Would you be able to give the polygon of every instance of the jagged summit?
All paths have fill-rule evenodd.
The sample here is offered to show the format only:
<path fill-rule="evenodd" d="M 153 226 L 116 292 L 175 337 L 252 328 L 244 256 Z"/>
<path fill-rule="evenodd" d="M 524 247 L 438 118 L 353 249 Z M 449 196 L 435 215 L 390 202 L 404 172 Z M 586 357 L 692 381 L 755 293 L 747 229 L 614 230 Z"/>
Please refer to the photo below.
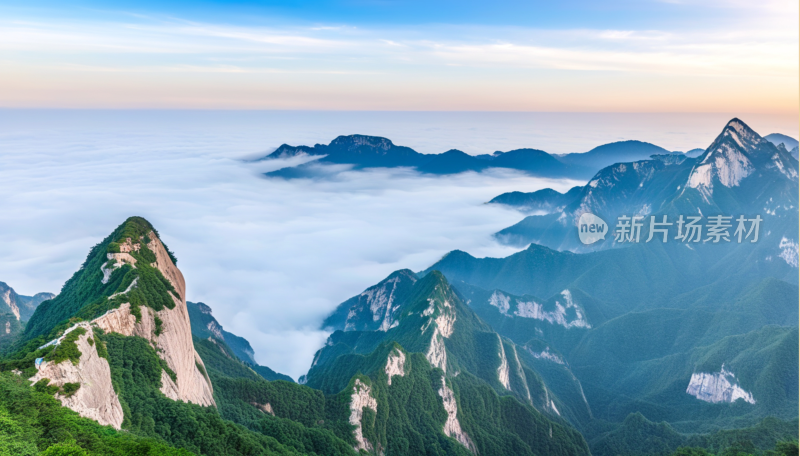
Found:
<path fill-rule="evenodd" d="M 161 365 L 160 391 L 168 398 L 206 406 L 215 405 L 211 383 L 205 373 L 203 362 L 194 349 L 185 296 L 185 281 L 174 256 L 161 241 L 155 228 L 143 217 L 131 217 L 100 243 L 93 247 L 83 265 L 66 283 L 57 297 L 45 302 L 36 309 L 23 336 L 24 350 L 39 346 L 16 361 L 14 366 L 35 382 L 46 381 L 52 386 L 77 385 L 77 393 L 57 395 L 63 404 L 84 416 L 120 429 L 124 418 L 123 408 L 112 384 L 111 373 L 102 335 L 136 336 L 146 341 L 152 357 Z"/>
<path fill-rule="evenodd" d="M 408 269 L 392 272 L 387 278 L 356 296 L 340 304 L 337 308 L 323 323 L 322 327 L 336 330 L 375 330 L 386 331 L 396 325 L 401 303 L 404 303 L 417 279 L 416 275 Z"/>
<path fill-rule="evenodd" d="M 797 204 L 798 163 L 788 151 L 763 138 L 739 118 L 726 123 L 711 145 L 695 158 L 678 154 L 654 155 L 644 160 L 616 163 L 600 170 L 583 186 L 561 195 L 550 190 L 527 194 L 510 192 L 499 196 L 491 201 L 509 205 L 522 211 L 535 213 L 520 222 L 495 234 L 499 242 L 522 247 L 534 242 L 564 251 L 585 252 L 618 246 L 613 235 L 588 247 L 580 242 L 575 230 L 581 215 L 588 212 L 600 217 L 608 223 L 622 216 L 640 216 L 646 218 L 663 214 L 676 217 L 681 214 L 729 215 L 762 212 L 766 215 L 778 217 L 782 232 L 785 218 L 795 217 Z M 785 230 L 786 239 L 795 238 L 792 228 Z"/>
<path fill-rule="evenodd" d="M 85 318 L 96 318 L 102 311 L 100 301 L 104 298 L 125 290 L 141 272 L 157 268 L 161 277 L 167 276 L 180 299 L 185 299 L 185 286 L 183 278 L 176 266 L 177 260 L 172 252 L 161 242 L 157 230 L 143 217 L 130 217 L 102 241 L 91 249 L 85 261 L 77 272 L 67 281 L 56 298 L 41 305 L 32 316 L 24 334 L 24 341 L 46 334 L 63 321 L 77 315 L 80 311 Z M 150 247 L 152 241 L 160 247 L 154 249 Z M 170 300 L 162 300 L 157 301 L 170 305 Z M 167 282 L 163 282 L 162 287 L 167 287 Z M 118 270 L 125 272 L 114 274 Z"/>
<path fill-rule="evenodd" d="M 735 118 L 729 121 L 706 152 L 700 156 L 687 181 L 686 188 L 696 189 L 706 203 L 710 203 L 716 185 L 731 188 L 740 186 L 750 175 L 765 173 L 774 174 L 778 173 L 792 181 L 796 182 L 798 178 L 797 164 L 786 150 L 779 148 L 759 135 L 741 120 Z"/>
<path fill-rule="evenodd" d="M 455 440 L 459 445 L 447 454 L 458 454 L 464 450 L 478 454 L 498 454 L 486 438 L 491 433 L 498 439 L 525 440 L 514 454 L 529 454 L 528 445 L 537 454 L 556 454 L 564 450 L 548 434 L 550 427 L 558 428 L 561 403 L 538 375 L 522 361 L 528 352 L 518 352 L 516 345 L 498 334 L 475 314 L 441 272 L 433 270 L 419 278 L 408 270 L 399 270 L 383 281 L 339 306 L 336 311 L 338 327 L 315 357 L 305 381 L 309 386 L 320 389 L 327 394 L 348 394 L 357 448 L 380 453 L 383 447 L 394 444 L 379 435 L 370 437 L 365 430 L 363 418 L 367 408 L 378 416 L 375 426 L 385 426 L 384 422 L 405 423 L 408 410 L 424 407 L 413 415 L 426 417 L 420 423 L 394 424 L 416 429 L 423 425 Z M 495 405 L 498 398 L 510 407 L 518 407 L 515 412 L 538 424 L 512 431 L 492 427 L 507 413 Z M 385 406 L 388 396 L 391 403 L 404 404 L 406 412 Z M 579 444 L 570 448 L 571 454 L 585 454 L 584 446 Z M 393 309 L 391 323 L 386 329 L 386 309 Z M 416 397 L 427 397 L 423 400 L 408 397 L 409 390 Z M 398 294 L 400 283 L 406 288 Z M 473 401 L 477 394 L 483 399 Z"/>
<path fill-rule="evenodd" d="M 424 354 L 431 366 L 438 368 L 448 375 L 456 375 L 465 370 L 485 379 L 501 391 L 512 390 L 526 401 L 528 396 L 527 387 L 521 383 L 513 390 L 504 372 L 496 372 L 502 364 L 501 347 L 497 334 L 485 323 L 479 319 L 441 272 L 434 270 L 428 272 L 420 279 L 409 280 L 410 270 L 401 270 L 394 273 L 385 280 L 366 291 L 372 293 L 389 291 L 387 286 L 407 280 L 408 287 L 393 301 L 394 315 L 393 323 L 388 328 L 376 327 L 380 319 L 376 320 L 373 329 L 363 329 L 354 324 L 348 325 L 331 335 L 327 346 L 333 347 L 330 352 L 324 348 L 316 356 L 308 376 L 310 385 L 322 386 L 328 382 L 320 377 L 321 367 L 335 360 L 337 344 L 342 343 L 349 345 L 354 343 L 353 338 L 362 340 L 354 345 L 358 352 L 371 352 L 383 341 L 394 341 L 408 351 Z M 360 295 L 343 303 L 336 312 L 350 308 L 351 314 L 360 315 L 365 302 L 359 299 Z M 479 353 L 487 347 L 495 347 L 496 353 L 486 355 L 492 359 L 487 362 L 476 360 L 483 355 L 475 352 L 480 347 Z M 486 364 L 497 364 L 495 369 L 483 369 Z M 332 386 L 331 393 L 342 385 Z"/>

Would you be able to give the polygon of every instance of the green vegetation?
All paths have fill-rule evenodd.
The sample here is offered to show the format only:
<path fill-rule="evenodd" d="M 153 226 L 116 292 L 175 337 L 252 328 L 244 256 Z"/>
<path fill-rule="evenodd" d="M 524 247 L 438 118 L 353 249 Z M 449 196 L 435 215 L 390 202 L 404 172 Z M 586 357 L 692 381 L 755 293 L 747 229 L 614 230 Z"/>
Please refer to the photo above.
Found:
<path fill-rule="evenodd" d="M 86 334 L 87 330 L 82 327 L 77 327 L 66 335 L 61 341 L 45 358 L 46 361 L 57 364 L 69 359 L 73 365 L 77 365 L 80 359 L 81 355 L 76 343 L 79 337 Z"/>
<path fill-rule="evenodd" d="M 176 447 L 183 448 L 198 454 L 213 456 L 218 455 L 244 455 L 277 454 L 286 455 L 303 454 L 271 437 L 251 431 L 244 427 L 223 419 L 217 409 L 168 399 L 160 392 L 163 364 L 156 352 L 145 339 L 136 336 L 127 337 L 116 334 L 107 334 L 102 337 L 107 344 L 113 384 L 119 396 L 125 416 L 123 428 L 137 435 L 161 439 Z"/>
<path fill-rule="evenodd" d="M 675 270 L 655 281 L 655 262 L 668 260 L 670 255 L 660 249 L 607 253 L 613 266 L 599 272 L 587 258 L 531 248 L 500 268 L 500 261 L 457 270 L 466 279 L 483 273 L 486 284 L 507 283 L 518 286 L 521 293 L 568 287 L 594 327 L 591 331 L 553 329 L 536 319 L 519 323 L 504 315 L 495 315 L 489 322 L 525 347 L 503 338 L 478 316 L 498 311 L 492 306 L 469 308 L 464 300 L 487 301 L 492 292 L 466 284 L 456 292 L 436 270 L 419 280 L 409 271 L 399 271 L 404 281 L 395 299 L 400 309 L 397 325 L 379 332 L 371 314 L 359 315 L 363 331 L 335 332 L 316 358 L 305 386 L 274 378 L 288 378 L 255 363 L 249 342 L 232 334 L 208 330 L 214 320 L 209 309 L 198 303 L 188 306 L 196 350 L 204 362 L 195 366 L 214 387 L 215 408 L 168 399 L 160 390 L 164 372 L 176 383 L 178 378 L 147 339 L 96 330 L 88 341 L 110 365 L 112 383 L 123 410 L 122 433 L 81 418 L 56 401 L 81 393 L 79 382 L 55 386 L 46 378 L 31 387 L 26 379 L 35 374 L 34 359 L 77 363 L 81 355 L 75 342 L 87 330 L 76 328 L 56 346 L 37 349 L 72 326 L 129 302 L 136 320 L 143 318 L 142 305 L 156 311 L 174 308 L 177 291 L 153 264 L 157 256 L 147 245 L 157 233 L 144 219 L 133 217 L 92 250 L 82 268 L 65 285 L 58 297 L 41 305 L 10 354 L 0 360 L 0 455 L 192 454 L 205 455 L 355 455 L 353 427 L 349 422 L 351 397 L 356 378 L 368 386 L 378 407 L 362 409 L 361 432 L 379 454 L 390 455 L 473 456 L 468 448 L 443 432 L 448 417 L 440 392 L 449 388 L 457 405 L 457 420 L 479 455 L 586 455 L 609 456 L 642 454 L 664 456 L 784 456 L 797 453 L 797 420 L 763 419 L 764 415 L 797 416 L 797 328 L 774 326 L 797 313 L 784 308 L 796 300 L 797 286 L 775 279 L 738 285 L 733 295 L 718 287 L 682 295 L 674 308 L 650 308 L 651 302 L 629 311 L 646 292 L 659 296 L 686 277 Z M 717 372 L 723 363 L 737 374 L 737 382 L 757 398 L 757 404 L 707 404 L 684 393 L 691 372 Z M 442 319 L 449 335 L 440 339 L 446 350 L 446 370 L 432 367 L 424 355 L 436 334 L 432 319 Z M 402 374 L 388 378 L 384 368 L 389 355 L 400 351 L 406 356 Z M 633 284 L 625 299 L 614 298 L 617 289 L 605 282 L 629 274 Z M 116 267 L 105 254 L 124 251 L 137 262 Z M 544 349 L 568 362 L 562 363 L 533 358 Z M 724 296 L 727 303 L 709 311 L 713 294 Z M 498 371 L 503 358 L 509 377 L 501 383 Z M 164 321 L 154 316 L 155 335 L 162 333 Z M 554 301 L 519 295 L 554 308 Z M 336 318 L 347 318 L 350 309 L 340 307 Z M 565 263 L 577 267 L 572 273 L 563 272 Z M 533 266 L 533 278 L 520 272 Z M 129 238 L 138 248 L 123 248 Z M 110 271 L 104 285 L 102 267 Z"/>
<path fill-rule="evenodd" d="M 66 455 L 75 454 L 91 456 L 185 456 L 192 454 L 185 450 L 172 448 L 160 439 L 142 437 L 126 432 L 118 432 L 106 426 L 101 426 L 92 420 L 81 417 L 76 413 L 62 406 L 59 401 L 39 388 L 31 388 L 28 381 L 12 373 L 0 373 L 0 455 L 5 456 Z"/>
<path fill-rule="evenodd" d="M 8 313 L 4 314 L 0 314 L 0 353 L 4 353 L 8 351 L 19 338 L 24 330 L 24 324 L 19 321 L 13 313 Z"/>
<path fill-rule="evenodd" d="M 80 389 L 81 385 L 80 383 L 68 383 L 70 382 L 63 384 L 61 388 L 62 394 L 67 397 L 69 397 L 73 395 Z"/>
<path fill-rule="evenodd" d="M 22 348 L 25 343 L 40 336 L 51 334 L 54 329 L 59 327 L 72 317 L 77 317 L 82 320 L 90 320 L 126 302 L 130 302 L 132 314 L 140 316 L 139 306 L 148 306 L 157 311 L 166 308 L 174 308 L 174 302 L 171 296 L 177 296 L 177 292 L 157 268 L 150 266 L 156 259 L 155 254 L 149 249 L 144 241 L 147 234 L 151 232 L 157 233 L 150 223 L 140 217 L 131 217 L 122 224 L 108 237 L 92 248 L 82 266 L 65 284 L 56 298 L 42 303 L 36 310 L 27 325 L 21 339 L 16 348 Z M 133 244 L 139 244 L 140 248 L 129 253 L 136 261 L 136 267 L 126 264 L 113 271 L 107 283 L 103 283 L 103 274 L 101 267 L 110 262 L 105 254 L 119 252 L 121 243 L 125 243 L 129 237 Z M 109 300 L 108 296 L 125 291 L 135 279 L 137 285 L 128 293 Z M 174 262 L 174 256 L 170 254 Z"/>
<path fill-rule="evenodd" d="M 544 415 L 528 402 L 528 388 L 536 404 L 544 403 L 545 393 L 537 374 L 516 363 L 513 344 L 502 340 L 463 303 L 441 274 L 435 272 L 416 282 L 403 302 L 396 302 L 401 308 L 398 326 L 386 331 L 358 331 L 333 333 L 329 344 L 320 351 L 308 376 L 308 385 L 340 398 L 347 404 L 356 377 L 371 386 L 371 396 L 377 400 L 377 413 L 363 415 L 364 433 L 375 436 L 374 446 L 384 449 L 387 455 L 419 454 L 471 454 L 466 447 L 443 433 L 447 416 L 439 391 L 442 386 L 443 371 L 432 367 L 424 355 L 435 332 L 430 320 L 441 317 L 455 320 L 451 333 L 443 342 L 447 351 L 447 370 L 459 375 L 447 377 L 446 382 L 453 392 L 458 406 L 458 419 L 480 454 L 551 455 L 577 455 L 589 453 L 587 444 L 576 430 L 556 417 Z M 384 369 L 389 354 L 397 350 L 405 352 L 405 376 L 394 376 L 390 386 Z M 501 348 L 505 352 L 510 372 L 510 391 L 498 381 Z M 526 377 L 516 374 L 524 368 Z"/>
<path fill-rule="evenodd" d="M 796 438 L 798 430 L 798 420 L 786 421 L 768 417 L 753 427 L 717 431 L 709 434 L 680 434 L 666 422 L 656 423 L 649 421 L 639 413 L 630 414 L 621 425 L 611 425 L 613 430 L 603 433 L 591 443 L 592 454 L 599 456 L 646 454 L 650 455 L 701 456 L 712 455 L 729 456 L 766 455 L 780 455 L 779 448 L 787 448 L 787 438 Z"/>
<path fill-rule="evenodd" d="M 99 357 L 101 358 L 108 359 L 108 352 L 105 343 L 98 337 L 98 333 L 102 331 L 98 328 L 96 328 L 92 331 L 95 333 L 93 339 L 95 348 Z"/>
<path fill-rule="evenodd" d="M 50 379 L 44 378 L 34 383 L 33 387 L 37 392 L 44 393 L 53 396 L 59 391 L 59 387 L 55 385 L 49 385 Z"/>
<path fill-rule="evenodd" d="M 222 329 L 221 332 L 224 340 L 222 346 L 226 346 L 229 350 L 229 355 L 239 358 L 246 366 L 254 371 L 267 380 L 280 380 L 293 381 L 290 377 L 276 372 L 267 367 L 256 364 L 253 350 L 249 342 L 245 339 Z M 213 334 L 209 329 L 209 324 L 215 325 L 222 328 L 211 313 L 211 309 L 203 303 L 199 303 L 187 302 L 187 308 L 190 319 L 192 335 L 200 339 L 217 339 L 217 335 Z"/>
<path fill-rule="evenodd" d="M 195 348 L 205 363 L 207 372 L 213 384 L 219 413 L 226 419 L 242 425 L 255 432 L 272 437 L 284 444 L 304 454 L 333 455 L 355 455 L 353 448 L 352 426 L 348 423 L 349 410 L 339 397 L 326 397 L 319 391 L 287 381 L 265 381 L 261 376 L 235 357 L 229 347 L 222 341 L 194 338 Z M 274 411 L 275 417 L 264 411 L 267 404 Z"/>
<path fill-rule="evenodd" d="M 73 395 L 80 389 L 81 385 L 80 383 L 71 383 L 69 382 L 64 384 L 60 387 L 56 385 L 50 385 L 50 379 L 44 378 L 35 383 L 33 387 L 37 392 L 44 393 L 52 396 L 58 393 L 66 397 L 69 397 Z"/>

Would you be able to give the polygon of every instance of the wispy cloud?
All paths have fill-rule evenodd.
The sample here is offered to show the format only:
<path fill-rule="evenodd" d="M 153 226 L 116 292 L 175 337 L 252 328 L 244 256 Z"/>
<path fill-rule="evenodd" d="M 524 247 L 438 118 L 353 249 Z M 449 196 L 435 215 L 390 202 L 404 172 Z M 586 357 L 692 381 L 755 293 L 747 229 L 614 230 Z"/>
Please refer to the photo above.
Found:
<path fill-rule="evenodd" d="M 58 71 L 115 74 L 99 83 L 107 88 L 105 106 L 130 106 L 123 95 L 130 92 L 131 78 L 148 76 L 137 87 L 149 87 L 150 94 L 138 93 L 136 99 L 151 106 L 171 105 L 157 94 L 172 90 L 171 73 L 209 74 L 178 90 L 183 100 L 195 93 L 197 103 L 172 102 L 174 107 L 193 107 L 210 98 L 204 94 L 248 90 L 259 94 L 273 90 L 294 94 L 295 101 L 270 95 L 244 102 L 228 96 L 227 102 L 203 107 L 386 109 L 463 109 L 594 110 L 608 103 L 598 93 L 618 93 L 612 110 L 630 109 L 638 98 L 652 110 L 674 110 L 681 100 L 692 111 L 698 103 L 713 111 L 729 109 L 728 91 L 737 84 L 747 87 L 747 96 L 740 99 L 741 110 L 796 110 L 799 42 L 797 24 L 775 15 L 763 14 L 694 30 L 581 29 L 546 29 L 450 25 L 372 28 L 335 25 L 244 26 L 207 23 L 171 18 L 120 16 L 118 20 L 68 21 L 27 20 L 10 18 L 0 22 L 0 57 L 6 74 L 1 77 L 0 106 L 38 106 L 34 92 L 51 91 L 51 106 L 74 106 L 75 93 L 87 90 L 80 81 L 72 85 Z M 669 92 L 670 103 L 652 107 L 655 99 L 645 101 L 639 94 L 624 93 L 626 88 L 647 86 L 660 93 Z M 513 93 L 545 90 L 553 94 L 552 100 L 511 102 Z M 285 75 L 299 75 L 296 79 L 237 80 L 238 75 L 252 74 L 281 78 Z M 490 103 L 480 97 L 490 85 L 506 88 Z M 725 79 L 724 85 L 710 82 L 712 78 Z M 613 78 L 598 77 L 597 72 L 613 74 Z M 690 78 L 701 78 L 697 84 L 690 84 Z"/>

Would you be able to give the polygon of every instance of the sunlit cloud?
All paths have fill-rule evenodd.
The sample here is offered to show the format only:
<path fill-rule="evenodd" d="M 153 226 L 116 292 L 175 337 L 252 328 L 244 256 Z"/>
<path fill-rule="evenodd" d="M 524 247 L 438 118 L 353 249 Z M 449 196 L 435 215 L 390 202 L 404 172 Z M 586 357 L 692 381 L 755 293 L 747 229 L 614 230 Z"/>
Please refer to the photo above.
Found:
<path fill-rule="evenodd" d="M 0 106 L 236 108 L 292 109 L 585 110 L 686 111 L 797 112 L 798 22 L 768 8 L 754 9 L 738 3 L 711 7 L 741 11 L 741 18 L 695 29 L 575 28 L 546 29 L 452 24 L 374 27 L 332 24 L 247 26 L 123 14 L 91 20 L 55 20 L 10 18 L 0 21 Z M 177 84 L 174 74 L 195 74 L 190 84 Z M 500 88 L 491 101 L 482 96 L 491 86 Z M 746 93 L 732 100 L 729 91 L 746 86 Z M 95 99 L 88 87 L 103 87 L 103 97 Z M 74 73 L 85 71 L 87 80 L 73 80 Z M 603 94 L 615 94 L 611 105 Z M 265 78 L 243 80 L 248 74 Z"/>

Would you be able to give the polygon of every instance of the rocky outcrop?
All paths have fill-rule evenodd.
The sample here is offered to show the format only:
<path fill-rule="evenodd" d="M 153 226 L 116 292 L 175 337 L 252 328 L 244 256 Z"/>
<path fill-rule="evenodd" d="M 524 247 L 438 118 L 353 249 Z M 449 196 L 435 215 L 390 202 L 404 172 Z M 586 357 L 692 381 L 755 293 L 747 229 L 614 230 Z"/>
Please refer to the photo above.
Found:
<path fill-rule="evenodd" d="M 6 304 L 15 316 L 18 321 L 20 318 L 20 314 L 18 306 L 16 304 L 15 300 L 13 300 L 11 294 L 12 290 L 9 288 L 2 293 L 0 293 L 0 297 Z"/>
<path fill-rule="evenodd" d="M 437 327 L 434 331 L 429 347 L 425 355 L 431 366 L 439 368 L 446 372 L 447 368 L 447 354 L 442 335 L 439 332 Z"/>
<path fill-rule="evenodd" d="M 506 390 L 510 390 L 511 388 L 510 383 L 509 366 L 502 340 L 499 334 L 497 334 L 498 338 L 499 348 L 499 352 L 500 364 L 497 371 L 498 373 L 498 378 L 499 382 L 503 385 Z"/>
<path fill-rule="evenodd" d="M 535 319 L 562 326 L 566 328 L 579 328 L 590 329 L 591 326 L 587 320 L 583 310 L 579 304 L 575 302 L 570 291 L 565 289 L 560 294 L 562 299 L 555 299 L 554 310 L 546 310 L 543 305 L 534 301 L 517 303 L 517 309 L 514 314 L 519 317 Z"/>
<path fill-rule="evenodd" d="M 256 402 L 251 402 L 251 405 L 255 406 L 258 409 L 262 412 L 270 415 L 275 416 L 275 414 L 270 403 L 261 404 Z"/>
<path fill-rule="evenodd" d="M 510 298 L 502 293 L 498 291 L 494 291 L 489 300 L 489 304 L 497 308 L 504 315 L 508 316 L 508 312 L 510 308 Z"/>
<path fill-rule="evenodd" d="M 693 373 L 686 391 L 689 394 L 705 402 L 716 403 L 724 402 L 731 403 L 741 399 L 748 403 L 753 404 L 756 402 L 750 392 L 746 391 L 736 383 L 736 379 L 733 373 L 726 370 L 724 364 L 719 373 Z"/>
<path fill-rule="evenodd" d="M 208 406 L 215 405 L 211 383 L 205 374 L 204 363 L 194 349 L 189 318 L 185 298 L 185 283 L 182 274 L 174 264 L 157 236 L 152 232 L 148 234 L 150 241 L 147 246 L 157 257 L 153 264 L 175 288 L 178 296 L 172 295 L 175 306 L 171 309 L 165 308 L 157 312 L 146 306 L 139 306 L 141 316 L 139 320 L 132 313 L 130 304 L 126 303 L 89 322 L 82 322 L 70 328 L 58 339 L 48 344 L 57 345 L 67 333 L 79 327 L 85 327 L 91 336 L 94 327 L 100 328 L 107 333 L 116 333 L 126 336 L 138 336 L 148 340 L 176 377 L 176 382 L 163 370 L 161 377 L 161 391 L 167 398 Z M 55 365 L 44 363 L 32 381 L 48 378 L 55 385 L 80 382 L 82 387 L 71 397 L 60 397 L 64 405 L 89 418 L 119 428 L 123 417 L 119 401 L 111 385 L 110 369 L 106 360 L 98 357 L 96 349 L 87 342 L 89 336 L 84 335 L 79 338 L 78 345 L 82 355 L 76 367 L 69 360 Z M 135 267 L 136 260 L 128 252 L 140 249 L 140 244 L 134 244 L 129 239 L 120 245 L 121 253 L 107 254 L 118 262 L 126 262 Z M 116 295 L 126 294 L 138 285 L 135 280 L 128 288 Z M 161 324 L 156 324 L 156 316 Z"/>
<path fill-rule="evenodd" d="M 396 348 L 389 354 L 385 368 L 385 372 L 388 378 L 388 385 L 392 385 L 392 377 L 397 375 L 403 377 L 405 373 L 404 371 L 405 361 L 405 354 L 400 349 Z"/>
<path fill-rule="evenodd" d="M 467 448 L 473 453 L 477 452 L 476 448 L 470 437 L 461 428 L 457 415 L 457 402 L 453 391 L 446 385 L 445 378 L 442 376 L 442 386 L 437 392 L 442 399 L 444 408 L 447 413 L 447 418 L 443 430 L 446 435 L 455 439 Z"/>
<path fill-rule="evenodd" d="M 57 364 L 44 362 L 39 365 L 39 369 L 36 375 L 30 379 L 34 383 L 47 378 L 50 385 L 61 387 L 68 383 L 76 383 L 80 385 L 77 391 L 69 396 L 59 393 L 55 397 L 60 400 L 63 405 L 75 411 L 84 417 L 92 419 L 103 425 L 109 425 L 120 430 L 124 417 L 122 407 L 112 384 L 109 364 L 106 359 L 99 357 L 94 342 L 93 327 L 84 321 L 70 329 L 84 328 L 87 332 L 77 338 L 76 345 L 81 354 L 78 364 L 74 365 L 71 360 L 66 360 Z"/>
<path fill-rule="evenodd" d="M 157 255 L 155 265 L 171 283 L 181 299 L 173 298 L 176 304 L 173 309 L 164 309 L 156 313 L 162 322 L 160 335 L 155 336 L 154 318 L 146 318 L 143 311 L 139 331 L 149 333 L 148 339 L 154 342 L 159 354 L 167 363 L 170 369 L 174 371 L 177 377 L 177 382 L 162 382 L 162 391 L 168 396 L 177 395 L 177 399 L 205 406 L 215 405 L 211 383 L 199 368 L 205 369 L 203 361 L 195 351 L 192 340 L 191 329 L 185 297 L 185 281 L 182 274 L 172 261 L 163 245 L 153 232 L 148 235 L 151 240 L 147 247 Z"/>
<path fill-rule="evenodd" d="M 368 452 L 372 451 L 373 445 L 363 436 L 362 423 L 363 409 L 368 408 L 377 413 L 377 402 L 370 394 L 372 389 L 358 378 L 354 381 L 353 393 L 351 396 L 350 408 L 351 412 L 349 419 L 349 423 L 356 427 L 353 431 L 356 442 L 357 442 L 355 447 L 356 451 L 364 450 Z"/>
<path fill-rule="evenodd" d="M 224 342 L 224 336 L 222 332 L 222 327 L 215 321 L 210 321 L 207 325 L 207 329 L 211 332 L 213 336 L 219 340 L 223 340 Z"/>
<path fill-rule="evenodd" d="M 782 236 L 779 246 L 780 252 L 779 257 L 783 259 L 788 265 L 797 269 L 800 262 L 800 249 L 797 243 L 792 240 Z"/>
<path fill-rule="evenodd" d="M 344 302 L 338 307 L 336 312 L 325 320 L 323 327 L 348 331 L 387 331 L 397 326 L 400 309 L 404 304 L 410 290 L 417 279 L 414 273 L 408 270 L 401 270 L 393 273 L 388 277 L 376 285 L 369 288 L 360 294 Z"/>
<path fill-rule="evenodd" d="M 550 351 L 550 347 L 545 347 L 545 349 L 541 351 L 534 351 L 530 348 L 527 348 L 528 352 L 536 359 L 541 359 L 553 362 L 561 365 L 565 365 L 565 361 L 557 354 Z"/>
<path fill-rule="evenodd" d="M 532 403 L 532 399 L 526 376 L 522 365 L 519 359 L 516 347 L 516 345 L 511 345 L 516 365 L 517 375 L 521 381 L 521 382 L 524 387 L 525 395 L 529 403 Z"/>
<path fill-rule="evenodd" d="M 430 325 L 434 324 L 434 329 L 429 347 L 426 353 L 426 357 L 432 366 L 440 368 L 446 372 L 447 370 L 447 355 L 444 340 L 452 335 L 456 319 L 455 307 L 446 300 L 437 305 L 436 299 L 429 298 L 429 307 L 422 312 L 422 316 L 429 316 L 431 317 L 425 325 L 421 328 L 423 333 L 427 330 Z M 437 314 L 435 318 L 432 315 Z"/>
<path fill-rule="evenodd" d="M 195 352 L 191 337 L 190 325 L 185 305 L 176 304 L 175 308 L 162 310 L 158 312 L 146 307 L 140 307 L 141 318 L 138 323 L 135 316 L 130 313 L 130 304 L 126 303 L 91 322 L 107 332 L 113 332 L 128 336 L 140 336 L 151 342 L 158 350 L 159 356 L 166 361 L 168 366 L 177 375 L 177 384 L 166 373 L 162 373 L 162 391 L 166 396 L 176 400 L 181 400 L 206 406 L 215 405 L 212 386 L 197 366 L 204 366 L 202 359 Z M 160 334 L 156 336 L 155 315 L 162 321 Z"/>

